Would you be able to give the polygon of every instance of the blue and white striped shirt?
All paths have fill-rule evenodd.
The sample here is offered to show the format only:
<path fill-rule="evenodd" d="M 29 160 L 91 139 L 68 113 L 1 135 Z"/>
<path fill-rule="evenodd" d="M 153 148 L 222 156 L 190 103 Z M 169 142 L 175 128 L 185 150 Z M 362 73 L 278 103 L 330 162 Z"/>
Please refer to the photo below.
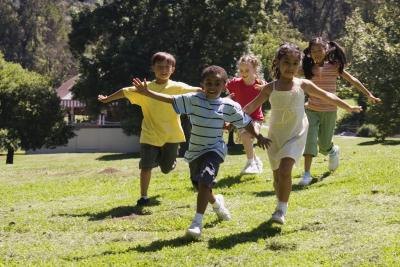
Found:
<path fill-rule="evenodd" d="M 223 159 L 224 159 L 227 152 L 227 149 L 223 139 L 223 127 L 225 121 L 231 123 L 238 128 L 244 128 L 252 121 L 250 117 L 242 111 L 240 104 L 228 98 L 207 99 L 204 93 L 200 92 L 173 96 L 174 101 L 173 106 L 175 110 L 178 114 L 188 114 L 192 125 L 191 134 L 189 143 L 189 147 L 185 154 L 185 159 L 190 162 L 207 152 L 214 151 Z"/>

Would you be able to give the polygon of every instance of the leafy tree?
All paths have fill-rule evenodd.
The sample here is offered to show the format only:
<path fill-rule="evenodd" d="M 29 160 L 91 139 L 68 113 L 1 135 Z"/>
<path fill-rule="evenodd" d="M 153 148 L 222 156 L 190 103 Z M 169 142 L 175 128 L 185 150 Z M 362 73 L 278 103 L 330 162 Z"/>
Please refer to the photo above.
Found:
<path fill-rule="evenodd" d="M 369 89 L 382 99 L 383 104 L 369 107 L 366 118 L 367 122 L 374 123 L 377 127 L 379 132 L 378 139 L 383 140 L 387 137 L 400 132 L 400 78 L 398 74 L 399 67 L 400 49 L 399 43 L 400 37 L 400 23 L 398 19 L 400 15 L 400 8 L 396 1 L 392 0 L 386 0 L 380 7 L 370 22 L 365 22 L 362 17 L 360 10 L 356 11 L 346 24 L 347 35 L 343 40 L 350 53 L 348 53 L 352 63 L 350 67 L 352 73 L 353 73 L 367 84 Z"/>
<path fill-rule="evenodd" d="M 7 158 L 6 163 L 13 164 L 13 156 L 16 149 L 21 148 L 25 150 L 42 148 L 42 146 L 49 147 L 66 144 L 69 138 L 73 136 L 72 128 L 65 123 L 63 119 L 63 113 L 60 106 L 60 101 L 55 92 L 49 86 L 49 81 L 42 76 L 33 72 L 26 71 L 18 64 L 7 63 L 0 53 L 0 149 L 7 149 Z"/>
<path fill-rule="evenodd" d="M 177 1 L 161 0 L 120 0 L 106 5 L 97 7 L 94 11 L 87 10 L 80 13 L 73 19 L 70 43 L 74 55 L 79 59 L 81 77 L 78 83 L 73 89 L 74 94 L 80 99 L 86 101 L 93 114 L 99 111 L 100 106 L 96 99 L 98 94 L 109 94 L 119 88 L 130 84 L 132 75 L 150 78 L 150 58 L 153 53 L 159 51 L 167 51 L 175 55 L 177 59 L 176 72 L 172 79 L 180 80 L 193 84 L 198 84 L 201 69 L 206 64 L 217 64 L 226 68 L 228 72 L 233 73 L 236 60 L 246 48 L 249 35 L 264 23 L 265 17 L 265 1 L 220 0 L 214 1 L 206 1 L 184 0 Z M 132 117 L 136 117 L 135 113 L 128 113 Z"/>

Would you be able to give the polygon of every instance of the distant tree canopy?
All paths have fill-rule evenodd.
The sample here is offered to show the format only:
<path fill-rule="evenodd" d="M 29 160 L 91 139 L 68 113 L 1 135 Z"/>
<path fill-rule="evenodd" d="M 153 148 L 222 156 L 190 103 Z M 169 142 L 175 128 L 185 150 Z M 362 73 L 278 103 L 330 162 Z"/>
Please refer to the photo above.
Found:
<path fill-rule="evenodd" d="M 369 89 L 376 95 L 382 99 L 383 104 L 371 106 L 368 111 L 366 118 L 367 122 L 375 124 L 379 130 L 378 139 L 384 139 L 387 137 L 400 132 L 400 78 L 399 74 L 400 64 L 400 48 L 399 44 L 400 38 L 400 7 L 397 0 L 386 0 L 373 15 L 370 14 L 368 18 L 363 17 L 362 9 L 358 9 L 348 21 L 346 25 L 347 34 L 343 40 L 350 53 L 348 54 L 351 61 L 350 70 L 354 74 L 367 84 Z"/>
<path fill-rule="evenodd" d="M 50 88 L 48 80 L 42 76 L 36 73 L 27 71 L 17 64 L 7 63 L 4 59 L 0 52 L 0 150 L 7 150 L 7 163 L 12 163 L 14 151 L 20 148 L 25 150 L 42 148 L 42 146 L 49 147 L 66 144 L 69 138 L 73 136 L 72 128 L 65 123 L 63 119 L 64 116 L 60 104 L 60 100 L 54 90 Z"/>
<path fill-rule="evenodd" d="M 250 34 L 263 26 L 268 8 L 263 0 L 253 1 L 230 0 L 208 1 L 182 0 L 178 1 L 158 0 L 143 0 L 139 1 L 121 0 L 96 8 L 93 12 L 89 11 L 81 12 L 73 21 L 72 25 L 73 29 L 70 35 L 70 45 L 75 56 L 79 59 L 81 78 L 73 90 L 76 97 L 86 101 L 93 112 L 97 112 L 101 106 L 96 100 L 98 94 L 109 94 L 122 87 L 130 85 L 132 77 L 148 78 L 152 76 L 150 69 L 150 56 L 157 51 L 166 51 L 175 55 L 177 60 L 176 72 L 171 79 L 184 81 L 198 86 L 201 69 L 206 64 L 216 64 L 226 68 L 229 74 L 234 74 L 236 60 L 247 48 L 247 43 Z"/>

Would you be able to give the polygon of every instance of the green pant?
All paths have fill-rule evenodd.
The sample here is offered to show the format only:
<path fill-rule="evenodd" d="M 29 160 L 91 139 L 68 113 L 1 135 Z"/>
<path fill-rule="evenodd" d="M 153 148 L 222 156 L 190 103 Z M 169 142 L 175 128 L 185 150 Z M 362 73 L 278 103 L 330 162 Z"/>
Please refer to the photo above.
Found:
<path fill-rule="evenodd" d="M 332 140 L 336 123 L 337 111 L 325 112 L 321 112 L 309 110 L 306 109 L 306 113 L 309 122 L 309 126 L 304 154 L 312 155 L 314 157 L 318 155 L 318 147 L 320 154 L 327 155 L 332 148 L 333 144 Z"/>

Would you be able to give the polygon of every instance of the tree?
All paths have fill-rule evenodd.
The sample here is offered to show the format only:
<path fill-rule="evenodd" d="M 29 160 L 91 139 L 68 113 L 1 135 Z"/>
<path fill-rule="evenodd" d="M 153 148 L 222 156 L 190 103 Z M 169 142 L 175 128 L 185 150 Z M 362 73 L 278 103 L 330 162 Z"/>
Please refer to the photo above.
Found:
<path fill-rule="evenodd" d="M 371 106 L 366 115 L 366 121 L 377 126 L 379 132 L 377 139 L 382 140 L 400 131 L 400 78 L 398 74 L 399 67 L 400 49 L 399 43 L 400 37 L 400 23 L 398 19 L 400 15 L 400 8 L 395 0 L 386 0 L 379 8 L 372 19 L 368 22 L 363 21 L 360 10 L 356 11 L 346 24 L 347 35 L 343 40 L 349 52 L 348 54 L 351 61 L 350 70 L 358 77 L 367 84 L 369 89 L 383 100 L 383 104 Z"/>
<path fill-rule="evenodd" d="M 80 13 L 73 19 L 70 41 L 71 48 L 75 56 L 79 59 L 80 65 L 81 78 L 73 90 L 76 97 L 85 101 L 92 112 L 97 113 L 100 108 L 97 98 L 97 94 L 109 94 L 119 88 L 130 85 L 132 75 L 149 78 L 151 76 L 149 59 L 154 52 L 161 51 L 167 51 L 175 55 L 177 59 L 176 72 L 172 78 L 194 84 L 198 84 L 201 70 L 205 64 L 215 64 L 223 66 L 230 73 L 234 72 L 235 62 L 246 48 L 249 35 L 256 30 L 259 24 L 263 24 L 265 17 L 265 1 L 220 0 L 214 1 L 206 1 L 184 0 L 177 1 L 161 0 L 143 0 L 139 1 L 122 0 L 98 7 L 93 11 L 87 10 Z M 129 113 L 129 117 L 136 117 L 137 113 Z"/>
<path fill-rule="evenodd" d="M 63 119 L 64 116 L 60 106 L 60 100 L 53 89 L 49 88 L 49 80 L 36 73 L 24 70 L 20 65 L 6 62 L 0 53 L 0 149 L 7 149 L 7 158 L 6 163 L 13 164 L 13 159 L 14 151 L 19 148 L 26 150 L 40 148 L 44 146 L 49 147 L 66 144 L 69 138 L 73 136 L 72 128 L 65 123 Z"/>

